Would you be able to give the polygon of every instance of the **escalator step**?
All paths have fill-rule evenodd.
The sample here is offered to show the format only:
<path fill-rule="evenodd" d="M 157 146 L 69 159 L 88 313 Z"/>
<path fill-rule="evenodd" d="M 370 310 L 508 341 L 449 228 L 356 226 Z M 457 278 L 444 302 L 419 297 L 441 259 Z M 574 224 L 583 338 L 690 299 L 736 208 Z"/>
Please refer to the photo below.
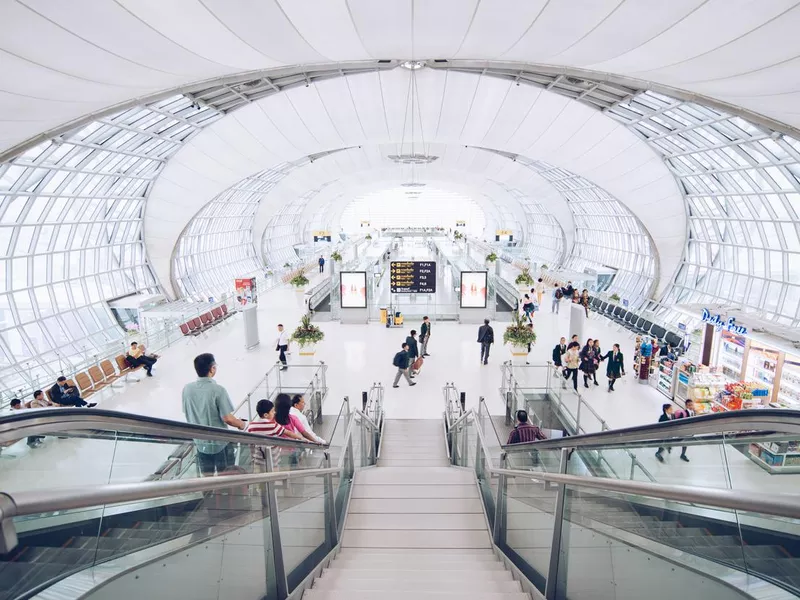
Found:
<path fill-rule="evenodd" d="M 794 558 L 766 559 L 756 558 L 752 558 L 747 561 L 748 568 L 756 572 L 772 576 L 778 578 L 784 578 L 796 579 L 798 582 L 791 584 L 800 587 L 800 558 Z"/>
<path fill-rule="evenodd" d="M 71 569 L 71 565 L 57 563 L 47 564 L 42 564 L 22 562 L 2 563 L 0 570 L 0 599 L 15 598 L 23 591 L 48 580 L 58 576 L 66 570 Z"/>
<path fill-rule="evenodd" d="M 689 551 L 695 548 L 701 549 L 705 548 L 737 546 L 740 542 L 736 536 L 720 536 L 708 535 L 704 536 L 699 535 L 690 537 L 676 536 L 672 536 L 670 543 Z"/>
<path fill-rule="evenodd" d="M 789 558 L 780 546 L 735 546 L 723 546 L 712 548 L 697 548 L 697 552 L 718 560 L 736 560 L 741 559 L 743 555 L 747 559 L 784 559 Z"/>

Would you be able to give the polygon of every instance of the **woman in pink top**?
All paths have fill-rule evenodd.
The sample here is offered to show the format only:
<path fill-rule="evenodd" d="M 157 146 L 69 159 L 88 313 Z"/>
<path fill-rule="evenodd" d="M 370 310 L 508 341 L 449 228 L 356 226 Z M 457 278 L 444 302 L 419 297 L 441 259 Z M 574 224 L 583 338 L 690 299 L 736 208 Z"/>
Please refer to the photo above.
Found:
<path fill-rule="evenodd" d="M 301 422 L 295 416 L 290 414 L 291 406 L 291 399 L 289 395 L 281 393 L 277 396 L 275 402 L 275 421 L 282 426 L 288 431 L 298 434 L 310 442 L 317 443 L 316 439 L 310 434 L 306 432 Z"/>

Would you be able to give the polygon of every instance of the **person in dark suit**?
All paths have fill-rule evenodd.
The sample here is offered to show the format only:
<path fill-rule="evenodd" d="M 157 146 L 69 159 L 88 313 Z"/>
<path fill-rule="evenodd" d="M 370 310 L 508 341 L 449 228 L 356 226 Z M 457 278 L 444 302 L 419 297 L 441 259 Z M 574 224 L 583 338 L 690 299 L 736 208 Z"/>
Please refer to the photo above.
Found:
<path fill-rule="evenodd" d="M 413 366 L 414 362 L 419 356 L 418 343 L 416 338 L 417 330 L 411 330 L 410 335 L 406 338 L 405 342 L 408 347 L 408 351 L 410 370 L 410 374 L 413 379 L 414 376 L 414 371 Z"/>
<path fill-rule="evenodd" d="M 658 420 L 659 423 L 666 422 L 670 421 L 674 419 L 673 408 L 672 403 L 666 403 L 662 405 L 662 413 Z M 659 447 L 655 455 L 658 461 L 663 463 L 664 461 L 663 455 L 664 447 Z"/>
<path fill-rule="evenodd" d="M 431 332 L 431 324 L 428 316 L 424 316 L 420 331 L 421 355 L 424 357 L 428 357 L 427 347 L 429 340 Z"/>
<path fill-rule="evenodd" d="M 319 270 L 320 274 L 324 272 L 324 269 L 325 261 L 323 256 L 320 256 L 318 260 Z"/>
<path fill-rule="evenodd" d="M 567 347 L 566 342 L 566 338 L 562 337 L 560 340 L 559 344 L 554 347 L 552 354 L 552 360 L 555 367 L 560 368 L 563 366 L 562 361 L 562 356 L 566 353 Z M 554 369 L 554 376 L 558 376 L 558 369 Z"/>
<path fill-rule="evenodd" d="M 488 359 L 490 351 L 490 347 L 494 342 L 494 335 L 493 328 L 488 324 L 490 323 L 489 319 L 484 319 L 484 325 L 479 327 L 478 337 L 477 342 L 481 344 L 481 355 L 480 359 L 483 365 L 488 364 Z"/>
<path fill-rule="evenodd" d="M 79 395 L 78 390 L 74 387 L 68 386 L 66 377 L 60 376 L 57 380 L 56 384 L 52 386 L 49 390 L 52 402 L 61 406 L 70 406 L 81 407 L 88 406 L 92 407 L 96 405 L 95 403 L 88 405 Z"/>
<path fill-rule="evenodd" d="M 608 392 L 614 391 L 614 384 L 616 379 L 620 378 L 622 373 L 624 360 L 623 354 L 621 352 L 618 344 L 614 344 L 613 349 L 606 353 L 600 360 L 607 360 L 607 376 L 609 381 L 608 386 Z"/>

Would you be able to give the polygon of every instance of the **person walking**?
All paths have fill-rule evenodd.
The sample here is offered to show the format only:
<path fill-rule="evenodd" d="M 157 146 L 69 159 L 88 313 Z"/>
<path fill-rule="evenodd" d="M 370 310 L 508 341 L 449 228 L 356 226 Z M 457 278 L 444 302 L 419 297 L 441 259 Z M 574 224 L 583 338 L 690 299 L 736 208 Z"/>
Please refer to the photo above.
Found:
<path fill-rule="evenodd" d="M 596 367 L 593 343 L 593 339 L 588 339 L 586 344 L 580 352 L 580 369 L 583 373 L 583 383 L 585 388 L 589 388 L 588 380 L 592 378 Z M 596 381 L 594 385 L 598 385 Z"/>
<path fill-rule="evenodd" d="M 494 334 L 493 329 L 490 325 L 490 319 L 484 319 L 484 325 L 479 327 L 477 342 L 481 344 L 481 352 L 480 359 L 483 365 L 487 365 L 491 346 L 494 342 Z"/>
<path fill-rule="evenodd" d="M 696 413 L 694 405 L 693 400 L 687 399 L 685 403 L 685 410 L 679 413 L 674 416 L 675 419 L 695 417 L 697 413 Z M 681 452 L 680 459 L 686 462 L 690 462 L 690 461 L 686 454 L 687 448 L 686 446 L 683 446 Z"/>
<path fill-rule="evenodd" d="M 281 370 L 286 370 L 288 367 L 286 353 L 287 353 L 290 339 L 288 333 L 284 328 L 283 324 L 278 324 L 277 328 L 278 332 L 278 336 L 276 340 L 276 351 L 279 352 L 279 361 L 281 365 Z"/>
<path fill-rule="evenodd" d="M 422 324 L 420 330 L 420 336 L 419 340 L 421 344 L 421 356 L 428 357 L 427 347 L 431 332 L 431 324 L 428 316 L 424 316 Z"/>
<path fill-rule="evenodd" d="M 551 313 L 559 314 L 560 310 L 560 302 L 563 297 L 563 292 L 561 287 L 555 287 L 552 293 Z"/>
<path fill-rule="evenodd" d="M 595 358 L 595 369 L 593 375 L 593 380 L 595 385 L 599 385 L 597 381 L 597 373 L 599 369 L 599 363 L 603 356 L 600 345 L 599 339 L 595 339 L 593 343 L 594 354 Z"/>
<path fill-rule="evenodd" d="M 589 305 L 590 301 L 588 289 L 583 289 L 579 302 L 584 308 L 585 312 L 585 315 L 588 320 L 589 317 Z"/>
<path fill-rule="evenodd" d="M 325 261 L 322 255 L 321 255 L 318 260 L 319 269 L 319 273 L 323 273 L 324 269 Z"/>
<path fill-rule="evenodd" d="M 543 294 L 545 289 L 545 285 L 543 280 L 540 276 L 534 286 L 535 291 L 537 300 L 537 304 L 541 305 Z"/>
<path fill-rule="evenodd" d="M 182 410 L 188 423 L 225 429 L 228 425 L 244 431 L 247 423 L 233 415 L 234 409 L 227 390 L 213 380 L 217 372 L 217 365 L 213 354 L 203 353 L 194 358 L 194 366 L 198 379 L 185 385 L 182 392 Z M 235 456 L 233 444 L 227 442 L 200 440 L 195 440 L 198 466 L 201 476 L 209 476 L 222 473 L 235 465 Z"/>
<path fill-rule="evenodd" d="M 666 403 L 662 405 L 662 413 L 659 417 L 658 421 L 659 423 L 666 422 L 670 421 L 674 419 L 673 407 L 671 403 Z M 658 461 L 663 463 L 664 461 L 663 455 L 664 447 L 659 447 L 656 452 L 655 455 Z M 671 447 L 667 450 L 671 452 Z"/>
<path fill-rule="evenodd" d="M 402 343 L 402 350 L 395 355 L 393 361 L 393 365 L 398 369 L 393 384 L 393 388 L 399 388 L 398 384 L 401 376 L 404 376 L 411 387 L 417 384 L 412 381 L 408 371 L 409 367 L 409 361 L 410 361 L 408 352 L 409 348 L 407 343 Z"/>
<path fill-rule="evenodd" d="M 529 365 L 530 363 L 528 360 L 529 355 L 532 350 L 532 344 L 528 342 L 527 346 L 526 365 Z M 533 332 L 533 324 L 529 322 L 526 326 L 530 332 Z"/>
<path fill-rule="evenodd" d="M 564 377 L 567 382 L 572 377 L 573 386 L 576 393 L 578 386 L 577 379 L 577 375 L 580 363 L 579 344 L 575 343 L 571 343 L 568 347 L 563 359 L 563 363 L 565 367 L 564 373 Z M 566 387 L 563 383 L 561 387 Z"/>
<path fill-rule="evenodd" d="M 419 356 L 419 352 L 418 345 L 416 337 L 416 330 L 411 330 L 410 335 L 406 338 L 405 343 L 408 347 L 409 364 L 410 376 L 412 379 L 414 376 L 414 369 L 413 367 L 414 363 Z"/>
<path fill-rule="evenodd" d="M 525 316 L 528 319 L 529 323 L 532 323 L 532 314 L 534 310 L 533 306 L 533 302 L 528 294 L 524 294 L 522 305 L 522 309 Z"/>
<path fill-rule="evenodd" d="M 552 360 L 555 367 L 554 372 L 554 376 L 558 376 L 559 369 L 563 367 L 562 357 L 567 352 L 566 338 L 561 337 L 559 343 L 554 348 L 552 352 Z"/>
<path fill-rule="evenodd" d="M 607 367 L 606 371 L 608 380 L 608 393 L 614 391 L 614 382 L 621 377 L 624 364 L 624 357 L 620 350 L 619 344 L 614 344 L 612 349 L 606 355 L 602 357 L 602 360 L 607 360 Z"/>

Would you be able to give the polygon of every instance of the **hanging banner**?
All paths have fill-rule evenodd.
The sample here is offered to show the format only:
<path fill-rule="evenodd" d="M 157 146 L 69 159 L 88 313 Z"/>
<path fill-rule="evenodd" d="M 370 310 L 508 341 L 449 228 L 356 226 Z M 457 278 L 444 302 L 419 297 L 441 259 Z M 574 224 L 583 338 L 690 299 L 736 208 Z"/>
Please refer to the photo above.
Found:
<path fill-rule="evenodd" d="M 257 303 L 257 293 L 256 278 L 238 278 L 234 280 L 235 284 L 235 293 L 238 305 L 243 306 Z"/>

